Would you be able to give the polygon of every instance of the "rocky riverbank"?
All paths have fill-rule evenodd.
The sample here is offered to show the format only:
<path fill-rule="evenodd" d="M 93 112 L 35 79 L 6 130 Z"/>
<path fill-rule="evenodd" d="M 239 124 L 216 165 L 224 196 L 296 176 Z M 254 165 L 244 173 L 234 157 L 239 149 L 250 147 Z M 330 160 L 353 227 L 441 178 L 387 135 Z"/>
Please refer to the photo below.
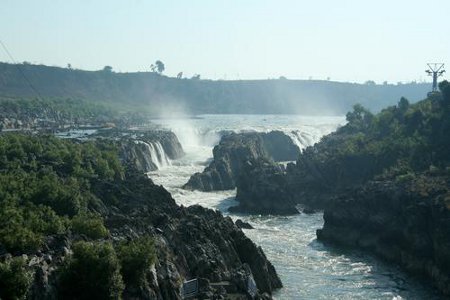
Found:
<path fill-rule="evenodd" d="M 131 238 L 136 235 L 148 233 L 156 237 L 158 252 L 158 262 L 155 266 L 156 276 L 153 291 L 158 299 L 178 299 L 182 281 L 197 278 L 202 278 L 202 285 L 203 297 L 211 298 L 213 294 L 226 294 L 222 289 L 216 288 L 218 282 L 227 286 L 228 292 L 246 294 L 248 278 L 253 277 L 261 294 L 266 293 L 271 294 L 273 290 L 282 286 L 274 268 L 266 258 L 262 250 L 246 237 L 242 231 L 234 224 L 230 218 L 224 218 L 221 213 L 197 206 L 186 208 L 177 206 L 171 196 L 163 188 L 153 185 L 150 180 L 139 176 L 130 180 L 125 186 L 134 192 L 131 196 L 128 191 L 119 187 L 107 192 L 128 200 L 121 202 L 117 212 L 109 211 L 106 223 L 114 239 Z"/>
<path fill-rule="evenodd" d="M 55 173 L 60 183 L 54 182 L 52 190 L 57 190 L 55 202 L 48 202 L 50 206 L 34 206 L 33 202 L 40 203 L 46 199 L 47 189 L 40 190 L 35 196 L 20 196 L 31 198 L 26 202 L 0 201 L 2 209 L 0 216 L 1 230 L 8 235 L 0 238 L 0 295 L 25 295 L 30 299 L 84 298 L 85 292 L 79 289 L 87 286 L 103 297 L 110 295 L 121 295 L 126 299 L 182 299 L 183 285 L 188 280 L 197 279 L 196 298 L 201 299 L 224 299 L 229 296 L 235 299 L 247 299 L 247 295 L 254 295 L 256 299 L 271 299 L 272 291 L 283 286 L 272 264 L 268 261 L 261 248 L 255 245 L 229 217 L 225 218 L 221 213 L 198 206 L 180 207 L 162 186 L 157 186 L 137 168 L 134 161 L 122 160 L 122 168 L 118 164 L 118 158 L 110 156 L 121 151 L 112 139 L 96 139 L 84 142 L 61 141 L 51 137 L 18 136 L 8 135 L 2 143 L 17 143 L 27 145 L 29 153 L 39 168 L 54 164 L 46 155 L 42 157 L 41 149 L 64 149 L 53 156 L 58 158 L 55 162 L 59 173 Z M 57 215 L 53 209 L 59 210 L 78 209 L 70 207 L 72 192 L 62 197 L 64 183 L 89 179 L 89 183 L 84 185 L 83 198 L 74 198 L 75 202 L 83 200 L 84 209 L 73 216 Z M 15 224 L 11 219 L 27 222 L 14 216 L 7 219 L 8 212 L 24 213 L 21 207 L 27 205 L 33 209 L 30 213 L 44 208 L 45 218 L 53 218 L 51 222 L 39 215 L 32 214 L 34 227 L 27 227 L 27 237 L 13 231 Z M 76 154 L 78 150 L 88 153 L 78 164 L 89 163 L 92 169 L 88 175 L 79 172 L 80 167 L 72 165 L 72 159 L 64 160 L 74 168 L 61 165 L 58 155 L 70 151 Z M 154 251 L 155 260 L 146 268 L 140 261 L 145 253 L 139 247 Z M 90 276 L 100 276 L 96 285 L 80 280 L 64 280 L 71 277 Z M 151 244 L 138 244 L 141 239 L 150 239 Z M 144 268 L 130 278 L 130 273 L 139 268 Z M 20 187 L 9 191 L 21 195 Z M 18 237 L 23 237 L 28 243 L 22 244 Z M 27 193 L 34 193 L 34 188 L 28 187 Z M 49 145 L 45 144 L 46 139 L 50 139 Z M 40 148 L 33 145 L 45 145 Z M 122 265 L 118 267 L 118 259 Z M 35 234 L 36 240 L 31 239 Z"/>
<path fill-rule="evenodd" d="M 353 189 L 335 198 L 325 210 L 324 215 L 324 227 L 316 232 L 319 240 L 363 249 L 374 253 L 383 258 L 401 265 L 411 272 L 431 278 L 436 287 L 446 295 L 450 295 L 450 182 L 448 176 L 432 176 L 425 174 L 405 182 L 398 182 L 387 180 L 370 182 L 361 188 Z"/>
<path fill-rule="evenodd" d="M 283 286 L 272 264 L 268 261 L 261 248 L 256 246 L 233 222 L 230 218 L 224 218 L 221 213 L 197 206 L 186 208 L 177 206 L 169 193 L 162 188 L 153 184 L 150 179 L 138 174 L 129 177 L 126 181 L 112 185 L 108 184 L 100 184 L 95 187 L 98 197 L 103 200 L 97 210 L 104 216 L 106 228 L 110 231 L 110 239 L 115 242 L 134 239 L 147 235 L 153 237 L 156 249 L 157 261 L 148 274 L 148 285 L 144 288 L 126 288 L 123 295 L 125 299 L 181 299 L 183 282 L 192 279 L 199 279 L 199 288 L 198 299 L 225 299 L 227 294 L 232 294 L 239 298 L 246 299 L 249 278 L 253 279 L 258 289 L 257 299 L 271 299 L 270 294 L 276 289 Z M 34 279 L 29 294 L 31 299 L 53 299 L 57 297 L 58 289 L 58 270 L 66 258 L 72 251 L 72 245 L 79 240 L 86 240 L 86 237 L 77 235 L 65 235 L 61 236 L 48 236 L 42 251 L 26 255 L 27 264 L 34 269 Z M 115 201 L 116 205 L 107 205 L 111 201 Z M 2 258 L 11 254 L 3 253 Z"/>
<path fill-rule="evenodd" d="M 450 231 L 450 196 L 449 187 L 450 145 L 446 134 L 450 129 L 450 84 L 444 81 L 441 85 L 442 93 L 432 93 L 427 99 L 412 105 L 403 97 L 396 106 L 388 107 L 375 116 L 358 104 L 347 115 L 347 124 L 324 138 L 317 144 L 304 150 L 295 164 L 289 164 L 284 172 L 266 163 L 250 163 L 237 184 L 239 206 L 231 210 L 271 214 L 295 213 L 293 208 L 298 204 L 324 209 L 324 227 L 316 233 L 320 240 L 364 249 L 402 266 L 407 270 L 431 279 L 439 290 L 450 296 Z"/>
<path fill-rule="evenodd" d="M 357 186 L 371 178 L 373 174 L 380 171 L 382 165 L 365 156 L 349 157 L 344 160 L 335 159 L 335 149 L 346 143 L 347 139 L 352 138 L 352 135 L 332 133 L 324 138 L 318 143 L 303 150 L 294 163 L 287 164 L 286 168 L 282 168 L 272 163 L 268 160 L 262 160 L 254 159 L 245 165 L 237 181 L 237 200 L 240 205 L 229 210 L 236 211 L 263 214 L 295 214 L 299 213 L 298 207 L 303 207 L 308 209 L 321 210 L 325 208 L 334 195 L 353 186 Z"/>
<path fill-rule="evenodd" d="M 298 158 L 300 150 L 287 135 L 279 131 L 274 131 L 267 133 L 233 133 L 223 137 L 218 145 L 213 148 L 213 160 L 207 168 L 201 173 L 197 173 L 192 176 L 183 188 L 205 191 L 234 189 L 236 186 L 236 182 L 246 161 L 252 161 L 260 158 L 264 158 L 275 161 L 292 161 Z"/>

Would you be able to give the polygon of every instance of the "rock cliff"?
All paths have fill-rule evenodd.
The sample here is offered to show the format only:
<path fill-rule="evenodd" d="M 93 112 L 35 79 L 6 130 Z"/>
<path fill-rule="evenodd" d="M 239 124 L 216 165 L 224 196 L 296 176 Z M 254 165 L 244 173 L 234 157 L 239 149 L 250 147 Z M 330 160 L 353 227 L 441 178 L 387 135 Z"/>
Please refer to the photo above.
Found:
<path fill-rule="evenodd" d="M 438 176 L 422 175 L 410 181 L 401 183 L 387 180 L 370 182 L 361 188 L 353 189 L 333 199 L 325 210 L 324 215 L 325 222 L 323 228 L 317 231 L 317 236 L 320 240 L 363 249 L 370 251 L 383 258 L 401 265 L 411 272 L 429 277 L 444 294 L 450 295 L 450 179 L 446 176 Z"/>
<path fill-rule="evenodd" d="M 46 231 L 42 233 L 42 241 L 27 248 L 14 248 L 10 245 L 21 243 L 13 233 L 7 233 L 14 243 L 7 244 L 8 240 L 2 239 L 0 243 L 0 295 L 4 296 L 2 289 L 14 280 L 15 286 L 20 285 L 20 293 L 30 299 L 44 299 L 75 298 L 81 298 L 71 294 L 62 294 L 68 287 L 73 289 L 86 283 L 64 281 L 66 262 L 73 262 L 77 247 L 81 242 L 104 249 L 97 253 L 99 261 L 83 255 L 84 260 L 78 262 L 85 271 L 99 272 L 107 261 L 111 262 L 118 257 L 125 258 L 121 249 L 122 245 L 147 237 L 153 241 L 156 259 L 140 273 L 138 284 L 120 282 L 126 275 L 103 273 L 106 279 L 117 279 L 119 292 L 126 299 L 182 299 L 182 289 L 184 281 L 198 279 L 198 299 L 223 299 L 230 295 L 236 299 L 246 299 L 251 293 L 257 299 L 271 299 L 272 291 L 283 286 L 273 266 L 268 260 L 260 247 L 256 246 L 229 217 L 225 218 L 220 212 L 196 206 L 186 208 L 178 206 L 169 193 L 161 186 L 157 186 L 138 168 L 133 160 L 123 160 L 116 176 L 107 177 L 106 167 L 120 163 L 116 155 L 120 152 L 119 145 L 125 141 L 119 139 L 119 144 L 110 141 L 79 142 L 53 139 L 56 150 L 71 146 L 90 150 L 85 157 L 95 169 L 103 154 L 110 159 L 101 161 L 103 168 L 89 178 L 89 183 L 84 186 L 85 200 L 85 210 L 70 219 L 67 215 L 55 220 L 56 213 L 45 215 L 34 215 L 33 223 L 41 226 L 48 216 L 53 216 L 53 223 L 63 219 L 65 227 L 57 231 Z M 32 155 L 41 149 L 29 147 L 30 156 L 44 166 L 53 164 L 47 157 Z M 19 259 L 25 263 L 19 271 L 10 268 L 12 261 Z M 37 143 L 52 138 L 46 137 L 38 138 L 29 136 L 20 138 L 23 143 L 31 139 Z M 65 166 L 55 178 L 62 178 L 73 171 Z M 5 218 L 2 210 L 2 223 L 7 229 L 14 225 Z M 36 202 L 45 200 L 46 190 L 37 196 Z M 109 285 L 99 279 L 98 286 L 108 290 Z M 16 214 L 21 213 L 22 206 L 31 204 L 17 203 Z M 64 203 L 68 201 L 57 194 L 57 203 Z M 6 272 L 17 274 L 18 278 L 10 279 Z M 78 273 L 71 268 L 69 275 Z M 83 221 L 78 223 L 77 218 L 83 217 Z M 11 186 L 11 191 L 19 188 Z M 47 211 L 54 212 L 48 206 Z M 253 282 L 257 289 L 252 289 Z M 122 272 L 124 268 L 115 270 Z"/>
<path fill-rule="evenodd" d="M 100 182 L 93 187 L 102 203 L 95 208 L 103 215 L 111 239 L 116 242 L 134 239 L 139 236 L 150 235 L 155 239 L 157 260 L 149 279 L 149 286 L 145 289 L 132 289 L 126 288 L 123 295 L 125 299 L 182 299 L 181 293 L 183 281 L 199 278 L 199 299 L 222 298 L 231 293 L 242 299 L 246 299 L 248 278 L 253 278 L 258 290 L 256 299 L 271 299 L 270 294 L 282 284 L 272 264 L 268 261 L 261 248 L 256 246 L 233 222 L 230 217 L 226 218 L 219 212 L 197 206 L 185 208 L 177 205 L 170 195 L 163 187 L 154 185 L 146 176 L 135 173 L 124 181 L 113 184 Z M 70 235 L 58 236 L 49 236 L 42 251 L 27 256 L 27 261 L 35 270 L 34 281 L 29 295 L 31 299 L 55 299 L 58 288 L 58 269 L 71 251 L 72 244 L 83 236 Z"/>
<path fill-rule="evenodd" d="M 213 160 L 207 168 L 201 173 L 197 173 L 192 176 L 183 188 L 206 191 L 234 189 L 236 186 L 236 181 L 242 169 L 243 164 L 247 161 L 255 160 L 259 158 L 265 158 L 277 161 L 292 161 L 298 158 L 300 151 L 290 138 L 280 131 L 274 131 L 267 133 L 234 133 L 223 137 L 218 145 L 213 148 Z"/>
<path fill-rule="evenodd" d="M 232 212 L 242 212 L 260 214 L 277 214 L 286 215 L 299 213 L 293 200 L 293 196 L 288 189 L 285 178 L 286 174 L 284 168 L 270 161 L 261 158 L 257 160 L 247 161 L 244 165 L 237 183 L 237 192 L 236 199 L 240 205 L 228 209 Z"/>
<path fill-rule="evenodd" d="M 137 169 L 142 172 L 148 172 L 160 169 L 166 166 L 170 165 L 170 161 L 182 157 L 184 153 L 183 149 L 176 135 L 172 131 L 154 130 L 143 131 L 123 130 L 110 130 L 106 131 L 102 131 L 94 137 L 106 138 L 116 140 L 120 145 L 122 159 L 130 163 L 134 164 Z"/>

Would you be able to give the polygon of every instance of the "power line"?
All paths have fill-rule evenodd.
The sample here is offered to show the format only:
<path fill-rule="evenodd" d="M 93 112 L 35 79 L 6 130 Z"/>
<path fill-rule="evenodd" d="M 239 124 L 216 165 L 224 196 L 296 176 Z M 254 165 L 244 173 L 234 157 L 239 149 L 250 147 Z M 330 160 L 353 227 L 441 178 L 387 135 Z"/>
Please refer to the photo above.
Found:
<path fill-rule="evenodd" d="M 2 47 L 13 63 L 17 68 L 25 80 L 28 84 L 32 91 L 36 93 L 39 99 L 43 99 L 42 98 L 40 94 L 28 78 L 15 60 L 11 54 L 8 50 L 6 46 L 2 41 L 0 38 L 0 43 Z"/>
<path fill-rule="evenodd" d="M 428 74 L 428 75 L 433 77 L 433 81 L 432 92 L 436 92 L 438 87 L 437 81 L 438 77 L 443 76 L 444 71 L 445 73 L 444 67 L 444 63 L 428 63 L 428 69 L 424 71 Z"/>

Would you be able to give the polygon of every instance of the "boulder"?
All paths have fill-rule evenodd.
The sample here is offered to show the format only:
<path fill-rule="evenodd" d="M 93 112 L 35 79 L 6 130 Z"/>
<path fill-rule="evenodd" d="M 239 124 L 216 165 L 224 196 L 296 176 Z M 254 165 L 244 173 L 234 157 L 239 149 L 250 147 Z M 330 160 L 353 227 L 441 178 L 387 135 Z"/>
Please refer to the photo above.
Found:
<path fill-rule="evenodd" d="M 247 222 L 242 221 L 241 219 L 237 219 L 235 222 L 235 224 L 238 228 L 243 229 L 254 229 L 254 227 L 250 224 Z"/>
<path fill-rule="evenodd" d="M 241 172 L 243 164 L 247 161 L 262 158 L 275 161 L 292 161 L 296 159 L 300 153 L 299 149 L 293 142 L 290 137 L 279 131 L 274 131 L 267 133 L 259 133 L 255 132 L 247 133 L 232 133 L 223 137 L 218 145 L 213 148 L 213 160 L 207 168 L 201 173 L 194 174 L 184 186 L 185 189 L 206 191 L 235 189 L 236 185 L 236 181 Z"/>
<path fill-rule="evenodd" d="M 262 159 L 251 161 L 247 161 L 244 165 L 242 173 L 240 175 L 238 182 L 236 200 L 240 204 L 234 207 L 230 207 L 228 211 L 235 212 L 240 212 L 260 214 L 275 214 L 284 215 L 299 214 L 295 202 L 287 187 L 283 187 L 286 175 L 282 168 L 270 161 Z"/>

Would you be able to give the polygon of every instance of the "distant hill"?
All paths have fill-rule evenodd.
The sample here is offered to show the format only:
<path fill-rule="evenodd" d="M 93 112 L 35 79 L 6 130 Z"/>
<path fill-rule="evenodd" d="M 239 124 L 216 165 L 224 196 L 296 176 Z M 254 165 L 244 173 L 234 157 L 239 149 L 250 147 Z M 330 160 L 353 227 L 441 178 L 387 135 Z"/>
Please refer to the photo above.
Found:
<path fill-rule="evenodd" d="M 290 80 L 286 79 L 262 80 L 217 81 L 193 79 L 176 79 L 149 72 L 127 73 L 119 73 L 104 71 L 86 71 L 40 65 L 23 64 L 19 65 L 0 63 L 0 96 L 9 97 L 36 97 L 35 93 L 24 78 L 23 73 L 42 97 L 63 97 L 108 103 L 125 108 L 144 110 L 156 114 L 172 114 L 175 110 L 193 114 L 204 113 L 252 113 L 256 114 L 277 113 L 316 115 L 341 115 L 350 110 L 353 104 L 359 103 L 373 111 L 378 111 L 382 108 L 397 103 L 402 96 L 413 102 L 424 99 L 430 88 L 430 84 L 416 83 L 393 85 L 360 84 L 315 80 Z"/>

